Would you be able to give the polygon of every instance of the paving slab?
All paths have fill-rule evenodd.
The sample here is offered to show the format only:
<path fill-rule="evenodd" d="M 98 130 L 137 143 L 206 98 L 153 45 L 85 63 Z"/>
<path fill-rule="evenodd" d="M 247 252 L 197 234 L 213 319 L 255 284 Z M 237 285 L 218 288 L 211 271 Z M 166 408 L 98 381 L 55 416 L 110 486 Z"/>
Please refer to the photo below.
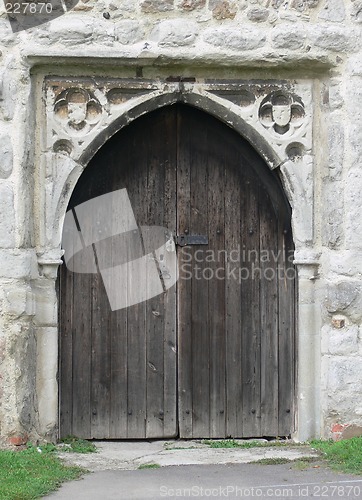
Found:
<path fill-rule="evenodd" d="M 180 498 L 239 498 L 248 499 L 263 498 L 314 499 L 318 498 L 352 500 L 362 500 L 362 477 L 336 473 L 323 467 L 310 464 L 306 470 L 297 470 L 294 464 L 271 465 L 249 464 L 230 464 L 228 465 L 198 465 L 163 467 L 157 469 L 129 470 L 110 470 L 87 474 L 83 479 L 64 484 L 57 492 L 45 498 L 55 500 L 148 500 Z"/>
<path fill-rule="evenodd" d="M 215 464 L 247 463 L 256 462 L 262 459 L 283 459 L 294 460 L 317 457 L 320 455 L 308 446 L 298 446 L 291 444 L 287 446 L 265 446 L 269 443 L 263 439 L 256 442 L 264 447 L 242 448 L 213 448 L 198 440 L 190 441 L 141 441 L 96 442 L 98 453 L 83 454 L 62 452 L 59 455 L 66 463 L 79 466 L 91 471 L 118 470 L 134 470 L 145 464 L 156 464 L 162 467 L 169 466 Z M 247 441 L 242 441 L 243 445 L 247 444 Z"/>

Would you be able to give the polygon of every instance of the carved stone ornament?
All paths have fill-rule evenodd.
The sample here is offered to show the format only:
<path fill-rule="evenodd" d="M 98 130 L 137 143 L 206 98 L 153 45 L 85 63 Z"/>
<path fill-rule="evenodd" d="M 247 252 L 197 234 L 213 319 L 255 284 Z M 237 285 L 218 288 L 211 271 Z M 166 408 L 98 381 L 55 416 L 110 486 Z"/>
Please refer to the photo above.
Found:
<path fill-rule="evenodd" d="M 282 135 L 289 133 L 293 134 L 303 123 L 305 114 L 304 105 L 300 98 L 292 94 L 282 91 L 278 91 L 268 95 L 261 103 L 259 111 L 259 117 L 260 121 L 265 128 L 277 134 Z"/>
<path fill-rule="evenodd" d="M 102 107 L 98 99 L 89 90 L 80 88 L 70 88 L 63 91 L 57 98 L 54 105 L 54 111 L 55 117 L 59 123 L 71 133 L 87 133 L 100 121 L 102 113 Z"/>

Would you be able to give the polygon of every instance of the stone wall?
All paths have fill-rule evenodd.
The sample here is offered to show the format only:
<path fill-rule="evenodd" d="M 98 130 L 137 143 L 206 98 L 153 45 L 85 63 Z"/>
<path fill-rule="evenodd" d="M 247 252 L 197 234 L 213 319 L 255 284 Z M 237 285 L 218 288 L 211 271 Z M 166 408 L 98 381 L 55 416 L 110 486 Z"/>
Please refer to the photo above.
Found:
<path fill-rule="evenodd" d="M 168 75 L 220 77 L 281 81 L 311 81 L 313 146 L 310 152 L 311 168 L 301 169 L 298 164 L 280 166 L 286 179 L 291 178 L 294 227 L 304 222 L 312 227 L 311 237 L 296 239 L 296 260 L 302 262 L 306 254 L 311 255 L 316 273 L 304 276 L 307 285 L 301 287 L 300 310 L 308 311 L 312 300 L 317 317 L 311 320 L 306 312 L 301 323 L 307 338 L 313 331 L 314 397 L 320 404 L 314 430 L 308 434 L 339 437 L 362 430 L 361 388 L 362 382 L 362 280 L 362 164 L 362 66 L 361 45 L 362 1 L 344 0 L 80 0 L 73 10 L 49 22 L 23 31 L 13 32 L 5 13 L 0 16 L 0 435 L 14 444 L 38 436 L 51 440 L 56 436 L 57 390 L 57 310 L 54 282 L 60 254 L 59 246 L 46 237 L 46 230 L 40 222 L 47 208 L 44 201 L 48 193 L 60 188 L 54 181 L 53 172 L 42 172 L 45 120 L 41 110 L 43 77 L 49 74 L 114 77 L 128 76 L 155 79 Z M 309 298 L 303 302 L 302 290 L 306 290 Z"/>

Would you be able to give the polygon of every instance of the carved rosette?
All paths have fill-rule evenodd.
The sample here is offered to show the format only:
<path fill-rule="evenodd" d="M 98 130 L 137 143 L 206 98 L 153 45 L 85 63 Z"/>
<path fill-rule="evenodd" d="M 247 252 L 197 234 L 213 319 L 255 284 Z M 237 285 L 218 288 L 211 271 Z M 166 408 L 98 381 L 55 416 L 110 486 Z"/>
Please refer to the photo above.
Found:
<path fill-rule="evenodd" d="M 303 125 L 305 113 L 303 101 L 299 97 L 293 94 L 282 91 L 276 91 L 265 97 L 261 103 L 259 110 L 259 119 L 261 123 L 269 132 L 274 133 L 280 136 L 286 135 L 293 135 Z"/>
<path fill-rule="evenodd" d="M 54 116 L 63 129 L 67 131 L 71 135 L 81 135 L 89 133 L 100 121 L 102 114 L 102 108 L 101 104 L 91 91 L 81 88 L 69 88 L 60 93 L 55 101 L 54 108 Z"/>

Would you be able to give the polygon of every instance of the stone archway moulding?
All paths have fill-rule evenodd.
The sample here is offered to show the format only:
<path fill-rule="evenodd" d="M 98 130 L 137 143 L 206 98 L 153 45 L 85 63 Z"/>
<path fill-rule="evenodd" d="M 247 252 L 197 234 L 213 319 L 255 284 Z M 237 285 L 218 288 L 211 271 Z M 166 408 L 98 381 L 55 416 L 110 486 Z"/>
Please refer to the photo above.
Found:
<path fill-rule="evenodd" d="M 315 249 L 313 229 L 314 199 L 312 148 L 313 107 L 312 102 L 313 80 L 274 81 L 168 79 L 150 80 L 144 79 L 68 78 L 51 76 L 44 79 L 43 96 L 41 146 L 37 152 L 39 169 L 36 178 L 35 210 L 38 264 L 43 283 L 41 289 L 53 298 L 56 305 L 55 282 L 61 257 L 61 236 L 64 217 L 71 194 L 82 172 L 95 153 L 112 135 L 143 114 L 163 106 L 181 102 L 197 107 L 211 114 L 233 128 L 251 143 L 271 169 L 280 168 L 281 178 L 292 209 L 292 221 L 299 280 L 299 292 L 297 320 L 298 341 L 297 372 L 297 439 L 304 440 L 319 434 L 318 383 L 318 324 L 314 295 L 314 284 L 318 269 L 318 254 Z M 57 316 L 56 307 L 39 315 L 38 324 L 42 338 L 38 345 L 37 390 L 39 410 L 39 435 L 51 435 L 58 426 L 57 388 Z"/>

